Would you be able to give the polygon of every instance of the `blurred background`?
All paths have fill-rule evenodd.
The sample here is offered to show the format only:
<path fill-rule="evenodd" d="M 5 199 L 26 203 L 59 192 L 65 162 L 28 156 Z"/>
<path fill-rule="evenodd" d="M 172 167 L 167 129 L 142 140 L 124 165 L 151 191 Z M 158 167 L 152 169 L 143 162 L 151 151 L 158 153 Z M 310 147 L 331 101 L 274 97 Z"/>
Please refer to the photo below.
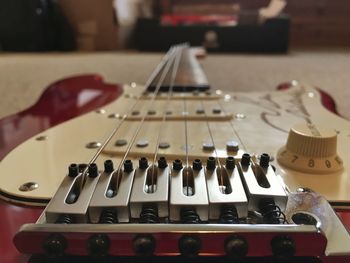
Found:
<path fill-rule="evenodd" d="M 0 118 L 20 111 L 33 105 L 46 88 L 55 81 L 75 75 L 94 73 L 101 75 L 107 83 L 145 83 L 154 68 L 170 45 L 182 42 L 188 42 L 193 46 L 203 46 L 210 54 L 200 62 L 213 88 L 234 91 L 273 91 L 281 83 L 296 80 L 321 88 L 331 94 L 337 104 L 340 114 L 350 119 L 349 99 L 350 67 L 350 0 L 344 0 L 88 0 L 0 0 L 0 98 Z"/>
<path fill-rule="evenodd" d="M 178 42 L 188 41 L 195 45 L 203 45 L 212 51 L 245 52 L 285 52 L 290 48 L 319 47 L 348 47 L 350 43 L 350 1 L 346 0 L 243 0 L 98 0 L 0 0 L 0 50 L 9 51 L 38 51 L 57 50 L 66 51 L 79 50 L 84 51 L 134 49 L 159 51 L 167 49 L 169 45 Z"/>

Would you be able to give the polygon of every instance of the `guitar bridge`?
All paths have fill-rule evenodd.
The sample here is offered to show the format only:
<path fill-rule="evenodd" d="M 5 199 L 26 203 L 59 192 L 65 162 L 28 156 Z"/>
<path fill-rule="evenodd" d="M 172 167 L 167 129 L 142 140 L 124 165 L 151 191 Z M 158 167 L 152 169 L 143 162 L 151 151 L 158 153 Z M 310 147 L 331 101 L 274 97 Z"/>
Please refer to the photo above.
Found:
<path fill-rule="evenodd" d="M 115 257 L 134 256 L 173 256 L 182 255 L 186 257 L 201 256 L 225 256 L 242 259 L 271 256 L 291 258 L 304 257 L 318 258 L 325 262 L 329 262 L 340 255 L 350 255 L 350 238 L 345 228 L 327 201 L 315 193 L 309 191 L 289 193 L 278 183 L 277 176 L 265 157 L 257 164 L 250 160 L 247 154 L 240 159 L 227 158 L 225 165 L 210 157 L 205 168 L 200 159 L 196 159 L 190 164 L 183 165 L 181 160 L 174 160 L 172 166 L 164 158 L 160 158 L 157 164 L 148 165 L 147 160 L 140 158 L 139 167 L 135 168 L 131 160 L 124 161 L 124 165 L 114 169 L 110 160 L 106 161 L 104 171 L 92 172 L 90 168 L 76 174 L 69 172 L 36 224 L 23 225 L 13 241 L 20 252 L 32 254 L 45 254 L 51 256 L 74 255 L 111 256 Z M 67 197 L 76 187 L 80 187 L 74 202 L 67 202 Z"/>

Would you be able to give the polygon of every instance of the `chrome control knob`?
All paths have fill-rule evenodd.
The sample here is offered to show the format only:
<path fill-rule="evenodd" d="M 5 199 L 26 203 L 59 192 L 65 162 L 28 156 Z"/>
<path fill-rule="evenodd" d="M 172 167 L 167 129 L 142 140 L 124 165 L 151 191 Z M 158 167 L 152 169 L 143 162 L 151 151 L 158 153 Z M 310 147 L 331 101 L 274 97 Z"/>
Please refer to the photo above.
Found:
<path fill-rule="evenodd" d="M 277 157 L 278 162 L 283 166 L 293 170 L 308 173 L 333 173 L 343 169 L 343 163 L 337 152 L 337 133 L 332 129 L 326 128 L 311 124 L 304 123 L 296 125 L 290 130 L 286 145 L 279 150 Z"/>

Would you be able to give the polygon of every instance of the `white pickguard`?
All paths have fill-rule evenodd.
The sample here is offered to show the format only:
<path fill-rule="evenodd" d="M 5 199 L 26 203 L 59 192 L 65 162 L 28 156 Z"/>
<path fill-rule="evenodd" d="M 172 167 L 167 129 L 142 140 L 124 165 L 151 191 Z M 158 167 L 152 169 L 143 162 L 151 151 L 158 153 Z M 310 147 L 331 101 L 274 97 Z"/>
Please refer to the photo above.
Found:
<path fill-rule="evenodd" d="M 189 159 L 201 158 L 204 162 L 208 157 L 217 155 L 221 158 L 234 154 L 226 152 L 226 141 L 238 141 L 240 149 L 234 156 L 238 158 L 245 152 L 256 155 L 267 153 L 275 157 L 279 149 L 285 144 L 289 130 L 294 124 L 309 121 L 317 125 L 322 125 L 336 130 L 338 134 L 338 153 L 344 162 L 344 170 L 338 174 L 305 174 L 284 170 L 275 160 L 273 163 L 287 187 L 291 190 L 301 187 L 308 187 L 321 194 L 334 203 L 350 202 L 350 181 L 349 177 L 350 153 L 350 123 L 326 110 L 320 103 L 320 95 L 316 90 L 304 85 L 297 85 L 286 91 L 245 93 L 241 92 L 227 93 L 219 91 L 212 95 L 185 95 L 187 112 L 184 112 L 184 102 L 181 96 L 170 100 L 156 99 L 151 108 L 151 100 L 142 98 L 138 101 L 135 109 L 139 110 L 141 116 L 150 109 L 155 110 L 156 114 L 151 116 L 145 120 L 135 141 L 143 139 L 148 141 L 148 146 L 141 148 L 132 145 L 128 158 L 134 160 L 134 166 L 138 166 L 138 157 L 145 156 L 153 160 L 158 139 L 169 144 L 170 148 L 158 150 L 158 156 L 165 155 L 169 161 L 179 158 L 185 160 L 186 151 L 184 120 L 186 114 L 188 150 Z M 113 128 L 120 123 L 120 119 L 110 118 L 109 115 L 115 113 L 123 116 L 141 95 L 143 90 L 142 86 L 131 87 L 125 85 L 123 96 L 116 101 L 104 107 L 104 113 L 92 112 L 66 122 L 37 135 L 18 146 L 0 162 L 0 181 L 1 191 L 17 197 L 36 199 L 50 199 L 67 173 L 67 168 L 70 163 L 88 163 L 97 149 L 86 149 L 86 144 L 90 142 L 103 142 Z M 114 143 L 118 139 L 125 139 L 130 143 L 133 135 L 140 125 L 140 121 L 127 119 L 95 162 L 102 168 L 104 160 L 112 158 L 118 166 L 128 146 L 115 147 Z M 18 187 L 27 182 L 36 182 L 39 188 L 26 192 L 20 191 Z M 211 140 L 212 136 L 217 151 L 202 151 L 202 144 Z M 163 124 L 160 120 L 165 109 L 173 113 Z M 196 111 L 204 106 L 206 114 L 199 117 Z M 213 113 L 212 109 L 222 109 L 221 113 Z M 40 136 L 48 136 L 42 141 L 35 139 Z"/>

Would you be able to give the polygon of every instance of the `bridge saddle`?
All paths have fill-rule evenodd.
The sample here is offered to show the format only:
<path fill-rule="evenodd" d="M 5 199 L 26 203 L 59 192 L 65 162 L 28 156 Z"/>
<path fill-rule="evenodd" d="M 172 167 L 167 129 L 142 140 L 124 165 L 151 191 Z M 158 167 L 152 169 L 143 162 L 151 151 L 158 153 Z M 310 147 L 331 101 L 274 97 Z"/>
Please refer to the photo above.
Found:
<path fill-rule="evenodd" d="M 204 165 L 200 159 L 195 159 L 190 163 L 186 160 L 175 159 L 171 161 L 161 157 L 152 166 L 144 156 L 137 164 L 130 160 L 126 160 L 115 169 L 111 160 L 105 161 L 103 169 L 97 169 L 96 164 L 84 165 L 71 164 L 66 177 L 36 224 L 24 225 L 14 239 L 15 245 L 21 253 L 47 254 L 57 256 L 64 254 L 76 255 L 147 256 L 153 255 L 162 256 L 176 255 L 191 256 L 201 255 L 222 256 L 226 255 L 235 258 L 262 256 L 307 256 L 311 257 L 328 256 L 349 252 L 350 239 L 344 227 L 327 201 L 315 193 L 309 191 L 289 193 L 279 181 L 267 154 L 262 154 L 258 163 L 246 153 L 240 158 L 227 157 L 224 164 L 213 157 L 209 157 Z M 308 242 L 316 245 L 306 246 Z"/>

